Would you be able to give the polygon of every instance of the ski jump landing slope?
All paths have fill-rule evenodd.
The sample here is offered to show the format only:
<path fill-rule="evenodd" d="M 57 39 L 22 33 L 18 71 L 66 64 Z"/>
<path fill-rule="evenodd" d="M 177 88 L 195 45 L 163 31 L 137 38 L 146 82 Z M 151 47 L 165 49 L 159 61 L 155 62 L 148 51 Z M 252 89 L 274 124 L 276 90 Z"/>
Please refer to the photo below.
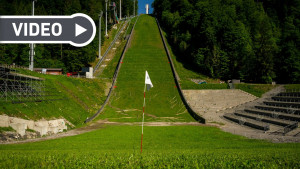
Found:
<path fill-rule="evenodd" d="M 136 24 L 132 36 L 133 36 L 121 64 L 121 68 L 109 103 L 103 113 L 101 113 L 100 118 L 112 121 L 140 121 L 142 116 L 143 98 L 143 94 L 145 79 L 145 71 L 147 70 L 154 86 L 153 88 L 146 92 L 146 98 L 145 117 L 146 121 L 195 121 L 188 112 L 180 97 L 174 78 L 168 57 L 165 50 L 155 18 L 148 15 L 141 15 Z"/>

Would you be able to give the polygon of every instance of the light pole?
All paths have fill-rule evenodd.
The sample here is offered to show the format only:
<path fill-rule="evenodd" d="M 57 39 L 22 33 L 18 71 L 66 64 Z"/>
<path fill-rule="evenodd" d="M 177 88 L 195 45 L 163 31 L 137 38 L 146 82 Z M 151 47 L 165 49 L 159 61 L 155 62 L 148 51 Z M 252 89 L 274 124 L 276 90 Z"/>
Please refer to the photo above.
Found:
<path fill-rule="evenodd" d="M 120 20 L 122 20 L 122 14 L 121 9 L 122 11 L 121 7 L 121 3 L 123 3 L 121 1 L 123 0 L 120 0 Z"/>
<path fill-rule="evenodd" d="M 134 1 L 134 9 L 133 14 L 135 17 L 135 0 Z"/>
<path fill-rule="evenodd" d="M 101 11 L 99 15 L 99 52 L 98 56 L 99 54 L 99 60 L 101 57 L 101 20 L 103 13 L 103 11 Z"/>
<path fill-rule="evenodd" d="M 29 66 L 29 70 L 33 71 L 34 65 L 34 53 L 35 55 L 34 50 L 34 45 L 32 42 L 30 45 L 30 53 L 29 51 L 30 54 L 29 63 L 30 61 Z M 32 3 L 32 16 L 34 16 L 34 5 L 36 1 L 37 3 L 37 0 L 33 0 Z"/>
<path fill-rule="evenodd" d="M 107 6 L 108 0 L 105 0 L 106 4 L 106 29 L 105 36 L 108 36 L 107 31 Z"/>

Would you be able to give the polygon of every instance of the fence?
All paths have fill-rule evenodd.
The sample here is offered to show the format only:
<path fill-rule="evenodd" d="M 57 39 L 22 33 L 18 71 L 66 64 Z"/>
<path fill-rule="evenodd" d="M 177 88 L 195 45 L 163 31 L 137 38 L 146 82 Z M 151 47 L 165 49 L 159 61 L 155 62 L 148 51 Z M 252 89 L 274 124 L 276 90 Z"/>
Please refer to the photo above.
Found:
<path fill-rule="evenodd" d="M 2 67 L 2 64 L 0 67 L 0 101 L 11 101 L 15 103 L 29 101 L 40 101 L 44 99 L 45 91 L 45 83 L 44 79 L 38 78 L 36 77 L 19 74 L 15 71 L 14 71 L 9 68 L 21 68 L 18 66 L 10 66 L 12 65 L 7 66 L 7 65 Z"/>
<path fill-rule="evenodd" d="M 16 68 L 24 69 L 28 69 L 30 68 L 22 66 L 16 65 L 12 65 L 4 64 L 0 64 L 0 67 L 3 68 L 11 69 Z"/>

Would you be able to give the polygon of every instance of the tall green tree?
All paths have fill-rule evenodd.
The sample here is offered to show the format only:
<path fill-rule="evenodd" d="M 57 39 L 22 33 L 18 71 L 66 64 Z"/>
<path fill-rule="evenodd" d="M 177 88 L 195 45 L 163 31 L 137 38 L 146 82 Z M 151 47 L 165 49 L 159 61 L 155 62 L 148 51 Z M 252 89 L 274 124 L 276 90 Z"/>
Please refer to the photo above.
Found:
<path fill-rule="evenodd" d="M 172 46 L 178 53 L 179 60 L 194 66 L 194 70 L 205 74 L 215 78 L 220 78 L 225 80 L 236 78 L 250 82 L 270 83 L 274 80 L 281 82 L 300 82 L 299 36 L 300 20 L 299 22 L 300 10 L 300 0 L 285 1 L 277 0 L 266 0 L 262 1 L 250 0 L 176 0 L 172 1 L 166 0 L 155 0 L 152 5 L 154 9 L 154 13 L 161 22 L 163 28 L 167 33 L 167 37 Z"/>
<path fill-rule="evenodd" d="M 93 62 L 98 56 L 98 35 L 96 35 L 94 40 L 87 46 L 79 48 L 66 44 L 35 44 L 35 67 L 58 68 L 64 68 L 64 72 L 71 71 L 79 71 L 83 68 L 81 67 L 90 66 L 89 63 Z M 35 15 L 71 15 L 77 13 L 84 13 L 88 15 L 93 19 L 98 31 L 99 14 L 101 10 L 105 12 L 105 0 L 91 0 L 38 0 L 35 5 Z M 9 64 L 15 63 L 16 65 L 28 66 L 29 50 L 28 44 L 25 45 L 21 44 L 8 45 L 0 44 L 0 63 Z M 31 15 L 32 5 L 32 0 L 0 0 L 0 15 Z M 129 16 L 133 14 L 133 0 L 123 0 L 123 14 Z M 102 43 L 104 42 L 105 38 L 104 39 L 105 22 L 102 16 Z M 108 5 L 108 16 L 110 16 L 111 11 Z M 108 23 L 108 30 L 112 26 Z"/>

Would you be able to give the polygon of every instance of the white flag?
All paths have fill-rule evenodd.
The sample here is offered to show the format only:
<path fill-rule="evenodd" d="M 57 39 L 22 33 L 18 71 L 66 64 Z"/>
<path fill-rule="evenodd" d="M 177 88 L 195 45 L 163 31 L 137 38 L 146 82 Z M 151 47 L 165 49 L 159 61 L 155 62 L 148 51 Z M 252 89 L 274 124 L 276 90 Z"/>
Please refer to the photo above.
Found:
<path fill-rule="evenodd" d="M 146 72 L 145 79 L 145 83 L 148 91 L 149 90 L 150 90 L 151 87 L 152 89 L 153 85 L 147 71 Z"/>

